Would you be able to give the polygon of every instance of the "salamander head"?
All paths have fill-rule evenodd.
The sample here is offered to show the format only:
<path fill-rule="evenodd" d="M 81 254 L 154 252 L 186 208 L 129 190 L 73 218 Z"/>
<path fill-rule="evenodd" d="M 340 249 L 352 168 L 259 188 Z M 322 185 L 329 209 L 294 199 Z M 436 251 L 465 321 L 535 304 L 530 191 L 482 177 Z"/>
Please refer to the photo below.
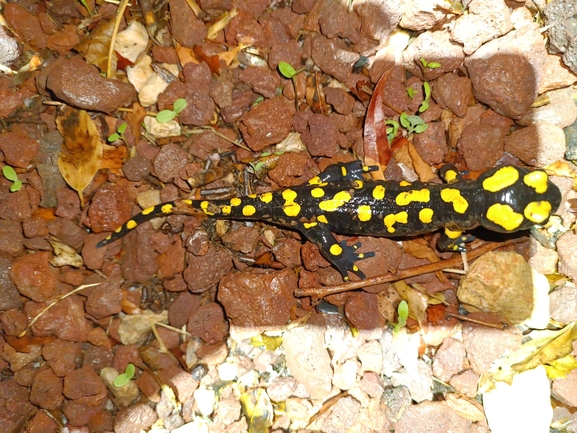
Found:
<path fill-rule="evenodd" d="M 561 204 L 561 193 L 558 187 L 552 183 L 545 171 L 541 170 L 533 170 L 512 166 L 504 166 L 496 168 L 485 173 L 478 179 L 484 196 L 484 211 L 481 215 L 481 222 L 482 226 L 493 231 L 502 232 L 513 232 L 527 229 L 536 224 L 545 224 Z"/>

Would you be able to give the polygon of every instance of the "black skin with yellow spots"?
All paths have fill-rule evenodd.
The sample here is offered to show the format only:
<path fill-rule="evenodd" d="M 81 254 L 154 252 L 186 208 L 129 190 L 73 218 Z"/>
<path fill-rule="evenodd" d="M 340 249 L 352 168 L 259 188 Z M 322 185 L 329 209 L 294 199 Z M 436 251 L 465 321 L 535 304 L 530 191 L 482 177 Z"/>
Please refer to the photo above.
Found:
<path fill-rule="evenodd" d="M 332 233 L 390 237 L 411 236 L 445 229 L 438 244 L 440 249 L 450 251 L 465 251 L 465 243 L 475 239 L 461 232 L 480 226 L 496 232 L 507 233 L 527 229 L 536 224 L 544 224 L 560 205 L 561 193 L 544 171 L 510 166 L 499 167 L 485 172 L 476 180 L 463 180 L 452 166 L 443 167 L 440 173 L 446 183 L 400 182 L 365 180 L 363 175 L 378 168 L 363 166 L 360 161 L 332 165 L 307 183 L 293 188 L 226 200 L 202 201 L 184 200 L 156 205 L 138 214 L 97 245 L 101 247 L 122 237 L 137 226 L 153 218 L 196 208 L 210 217 L 225 219 L 239 219 L 262 220 L 299 231 L 310 241 L 317 245 L 322 253 L 341 273 L 346 281 L 350 270 L 362 278 L 366 277 L 355 264 L 357 260 L 374 256 L 374 253 L 357 253 L 360 243 L 350 246 L 345 241 L 338 243 Z"/>

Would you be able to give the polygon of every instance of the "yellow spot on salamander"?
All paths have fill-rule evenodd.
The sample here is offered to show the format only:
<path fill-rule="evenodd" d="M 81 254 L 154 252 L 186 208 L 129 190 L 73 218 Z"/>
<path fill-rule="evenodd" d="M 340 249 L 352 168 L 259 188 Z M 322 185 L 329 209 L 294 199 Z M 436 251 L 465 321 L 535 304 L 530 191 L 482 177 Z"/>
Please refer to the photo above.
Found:
<path fill-rule="evenodd" d="M 311 191 L 311 196 L 315 198 L 319 198 L 323 197 L 325 193 L 323 189 L 316 187 L 318 188 L 313 188 Z"/>
<path fill-rule="evenodd" d="M 444 233 L 445 231 L 445 235 L 451 239 L 457 239 L 462 233 L 462 231 L 456 230 L 451 230 L 447 228 L 445 228 Z"/>
<path fill-rule="evenodd" d="M 425 203 L 430 201 L 430 191 L 425 188 L 420 190 L 413 190 L 399 193 L 395 200 L 398 206 L 403 206 L 407 205 L 413 202 L 425 202 Z"/>
<path fill-rule="evenodd" d="M 410 186 L 411 184 L 411 182 L 406 181 L 402 180 L 404 181 L 400 181 L 399 184 L 401 186 Z"/>
<path fill-rule="evenodd" d="M 535 189 L 536 193 L 542 194 L 546 192 L 548 187 L 548 176 L 544 171 L 536 170 L 525 175 L 523 179 L 524 183 L 529 186 Z"/>
<path fill-rule="evenodd" d="M 321 183 L 320 177 L 316 176 L 312 178 L 308 181 L 309 186 L 310 185 L 317 185 Z"/>
<path fill-rule="evenodd" d="M 336 193 L 333 199 L 323 201 L 319 203 L 319 208 L 324 211 L 329 212 L 333 212 L 343 205 L 347 202 L 351 200 L 351 195 L 346 191 L 341 191 Z"/>
<path fill-rule="evenodd" d="M 345 177 L 347 176 L 347 170 L 344 166 L 342 167 L 341 168 L 342 176 Z"/>
<path fill-rule="evenodd" d="M 245 205 L 242 210 L 242 214 L 245 216 L 251 216 L 255 214 L 256 210 L 256 208 L 252 205 Z"/>
<path fill-rule="evenodd" d="M 455 171 L 455 170 L 449 169 L 451 170 L 447 170 L 444 174 L 444 178 L 447 183 L 454 183 L 458 178 L 458 172 Z"/>
<path fill-rule="evenodd" d="M 214 215 L 214 213 L 208 211 L 208 206 L 210 205 L 209 201 L 205 201 L 207 200 L 200 202 L 200 206 L 204 213 L 209 216 Z M 232 200 L 231 201 L 232 203 Z"/>
<path fill-rule="evenodd" d="M 173 205 L 169 203 L 162 205 L 161 209 L 162 213 L 167 214 L 171 213 L 173 209 Z"/>
<path fill-rule="evenodd" d="M 372 210 L 370 206 L 368 205 L 360 205 L 357 209 L 357 211 L 358 217 L 360 221 L 365 222 L 370 220 L 372 215 Z"/>
<path fill-rule="evenodd" d="M 523 220 L 523 215 L 516 212 L 509 205 L 505 205 L 497 203 L 489 207 L 486 214 L 487 219 L 509 231 L 514 231 L 522 224 Z"/>
<path fill-rule="evenodd" d="M 332 244 L 329 250 L 332 255 L 335 256 L 341 255 L 343 250 L 342 247 L 338 244 Z"/>
<path fill-rule="evenodd" d="M 129 220 L 125 225 L 125 227 L 129 230 L 130 230 L 134 229 L 137 225 L 136 221 L 132 220 Z"/>
<path fill-rule="evenodd" d="M 434 212 L 433 209 L 429 208 L 424 208 L 419 211 L 419 220 L 424 223 L 431 223 Z"/>
<path fill-rule="evenodd" d="M 384 223 L 389 233 L 393 233 L 397 230 L 393 227 L 395 223 L 399 223 L 406 224 L 408 220 L 408 214 L 405 210 L 396 214 L 390 214 L 384 217 Z"/>
<path fill-rule="evenodd" d="M 314 222 L 304 223 L 303 225 L 305 229 L 309 229 L 318 225 L 318 223 L 313 221 Z"/>
<path fill-rule="evenodd" d="M 119 233 L 123 230 L 124 226 L 125 225 L 121 226 L 115 229 L 114 231 L 115 233 Z"/>
<path fill-rule="evenodd" d="M 361 189 L 364 185 L 364 182 L 360 180 L 355 180 L 353 183 L 353 188 L 357 189 Z"/>
<path fill-rule="evenodd" d="M 249 194 L 247 197 L 252 199 L 257 198 L 257 194 L 252 193 L 254 194 Z"/>
<path fill-rule="evenodd" d="M 382 200 L 384 198 L 385 194 L 385 187 L 381 185 L 377 185 L 373 190 L 372 194 L 374 199 L 378 200 Z"/>
<path fill-rule="evenodd" d="M 293 190 L 289 189 L 285 189 L 282 193 L 282 197 L 285 199 L 285 203 L 283 207 L 283 210 L 286 215 L 290 217 L 297 217 L 300 212 L 301 206 L 293 201 L 297 198 L 297 193 Z"/>
<path fill-rule="evenodd" d="M 261 202 L 266 203 L 270 203 L 272 200 L 273 196 L 271 192 L 266 192 L 262 194 L 261 194 L 258 196 Z"/>
<path fill-rule="evenodd" d="M 327 220 L 326 216 L 322 215 L 319 215 L 317 218 L 318 221 L 324 224 L 328 224 L 328 220 Z"/>
<path fill-rule="evenodd" d="M 482 184 L 483 188 L 484 189 L 491 192 L 496 192 L 508 187 L 514 184 L 519 178 L 519 171 L 514 167 L 510 166 L 506 166 L 498 170 L 491 176 L 485 179 Z"/>
<path fill-rule="evenodd" d="M 527 205 L 524 210 L 524 214 L 527 219 L 535 223 L 539 224 L 545 221 L 550 215 L 552 207 L 550 203 L 546 201 L 538 201 L 536 202 L 532 202 Z"/>
<path fill-rule="evenodd" d="M 236 197 L 230 200 L 230 206 L 239 206 L 241 204 L 242 200 L 240 198 Z"/>
<path fill-rule="evenodd" d="M 461 196 L 461 192 L 457 189 L 451 188 L 444 188 L 440 194 L 442 200 L 448 203 L 452 203 L 454 208 L 455 212 L 463 214 L 465 213 L 469 205 L 466 199 Z"/>
<path fill-rule="evenodd" d="M 157 206 L 154 206 L 147 208 L 142 211 L 142 215 L 148 215 L 154 211 L 156 207 Z"/>
<path fill-rule="evenodd" d="M 232 209 L 231 206 L 224 205 L 221 209 L 221 213 L 224 215 L 230 215 Z"/>
<path fill-rule="evenodd" d="M 188 199 L 184 199 L 183 201 L 182 199 L 182 203 L 189 205 L 192 205 L 192 200 Z"/>

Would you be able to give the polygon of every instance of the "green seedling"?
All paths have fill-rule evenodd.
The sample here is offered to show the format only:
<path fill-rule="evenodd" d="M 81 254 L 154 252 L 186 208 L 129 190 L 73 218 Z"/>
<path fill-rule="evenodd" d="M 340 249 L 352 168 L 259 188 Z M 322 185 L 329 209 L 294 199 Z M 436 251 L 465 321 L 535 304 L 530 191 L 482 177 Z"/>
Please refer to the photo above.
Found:
<path fill-rule="evenodd" d="M 94 15 L 94 13 L 91 9 L 86 1 L 87 0 L 80 0 L 80 2 L 86 9 L 90 16 L 91 17 L 95 16 Z"/>
<path fill-rule="evenodd" d="M 398 323 L 397 323 L 393 325 L 393 329 L 395 333 L 399 332 L 401 328 L 402 328 L 406 325 L 406 321 L 408 317 L 409 311 L 408 303 L 404 300 L 399 303 L 397 310 L 398 316 Z"/>
<path fill-rule="evenodd" d="M 125 132 L 127 127 L 127 123 L 123 123 L 117 128 L 116 132 L 110 135 L 107 139 L 108 142 L 113 142 L 120 139 L 120 140 L 125 141 L 124 132 Z"/>
<path fill-rule="evenodd" d="M 418 110 L 420 114 L 428 109 L 430 104 L 431 90 L 430 86 L 428 82 L 424 82 L 423 85 L 425 96 L 423 101 Z"/>
<path fill-rule="evenodd" d="M 386 127 L 387 139 L 389 143 L 390 145 L 396 136 L 399 128 L 399 123 L 394 120 L 386 120 L 384 125 L 390 125 Z"/>
<path fill-rule="evenodd" d="M 289 63 L 285 62 L 281 62 L 278 64 L 278 68 L 281 74 L 286 78 L 291 79 L 295 79 L 293 78 L 305 69 L 303 68 L 296 70 Z"/>
<path fill-rule="evenodd" d="M 425 58 L 423 57 L 422 57 L 419 59 L 424 69 L 436 69 L 440 67 L 441 65 L 441 63 L 437 62 L 427 62 Z"/>
<path fill-rule="evenodd" d="M 22 186 L 22 181 L 19 179 L 17 174 L 11 166 L 5 165 L 2 170 L 4 177 L 8 180 L 13 182 L 9 189 L 10 189 L 11 192 L 16 192 L 20 190 Z"/>
<path fill-rule="evenodd" d="M 124 373 L 120 374 L 114 379 L 113 384 L 115 387 L 119 388 L 124 386 L 134 377 L 135 371 L 135 366 L 131 363 L 127 365 L 127 366 Z"/>
<path fill-rule="evenodd" d="M 411 99 L 415 96 L 417 92 L 413 87 L 410 87 L 406 89 L 408 95 Z"/>
<path fill-rule="evenodd" d="M 187 101 L 183 98 L 179 98 L 174 102 L 172 110 L 163 110 L 157 113 L 156 120 L 160 123 L 165 123 L 170 121 L 177 117 L 187 106 Z"/>
<path fill-rule="evenodd" d="M 416 115 L 407 115 L 407 113 L 402 113 L 399 119 L 402 126 L 407 130 L 410 135 L 414 133 L 419 134 L 425 131 L 429 127 L 425 122 L 420 116 Z"/>

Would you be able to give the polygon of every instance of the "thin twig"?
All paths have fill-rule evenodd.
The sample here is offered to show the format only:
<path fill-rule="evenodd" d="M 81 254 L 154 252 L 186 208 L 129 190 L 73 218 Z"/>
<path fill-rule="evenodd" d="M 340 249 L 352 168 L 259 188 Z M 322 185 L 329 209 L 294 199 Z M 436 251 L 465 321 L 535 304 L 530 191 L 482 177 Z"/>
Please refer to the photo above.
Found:
<path fill-rule="evenodd" d="M 115 23 L 111 37 L 109 51 L 108 50 L 107 68 L 106 77 L 111 79 L 112 71 L 112 61 L 114 53 L 114 47 L 116 39 L 122 18 L 126 9 L 128 5 L 129 0 L 122 0 L 120 3 L 115 21 Z"/>
<path fill-rule="evenodd" d="M 391 282 L 409 278 L 415 276 L 435 272 L 446 268 L 457 267 L 462 263 L 462 259 L 460 255 L 453 258 L 421 266 L 400 270 L 393 273 L 389 273 L 359 281 L 345 283 L 329 286 L 305 288 L 295 290 L 295 296 L 299 297 L 310 296 L 322 298 L 331 294 L 339 293 Z M 499 243 L 493 242 L 489 242 L 467 253 L 468 260 L 475 259 L 481 255 L 498 248 L 517 242 L 516 238 Z"/>

